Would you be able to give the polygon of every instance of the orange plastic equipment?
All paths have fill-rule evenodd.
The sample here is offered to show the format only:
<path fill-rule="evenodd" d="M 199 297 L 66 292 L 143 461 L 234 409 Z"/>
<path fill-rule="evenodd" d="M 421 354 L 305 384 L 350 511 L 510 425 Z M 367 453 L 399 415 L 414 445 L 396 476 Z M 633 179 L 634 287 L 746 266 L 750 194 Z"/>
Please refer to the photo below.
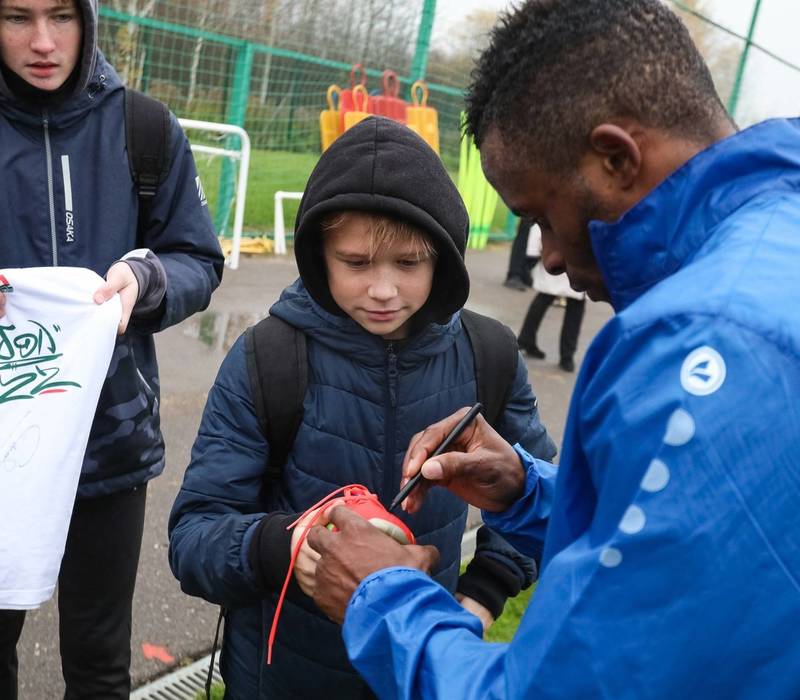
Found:
<path fill-rule="evenodd" d="M 350 88 L 341 90 L 339 106 L 341 125 L 341 132 L 346 131 L 345 120 L 345 114 L 356 109 L 355 99 L 354 95 L 356 87 L 361 86 L 367 94 L 367 102 L 361 106 L 364 112 L 371 112 L 371 98 L 369 98 L 366 88 L 366 72 L 364 68 L 361 64 L 354 64 L 351 70 L 350 77 Z"/>
<path fill-rule="evenodd" d="M 310 507 L 295 521 L 286 528 L 291 529 L 300 523 L 309 512 L 319 509 L 313 518 L 306 524 L 299 540 L 292 554 L 289 567 L 276 607 L 268 640 L 267 664 L 271 664 L 272 650 L 282 606 L 294 569 L 297 557 L 309 531 L 328 510 L 335 506 L 342 505 L 356 513 L 401 544 L 415 544 L 414 535 L 404 522 L 386 510 L 375 494 L 371 493 L 367 487 L 359 484 L 352 484 L 338 488 Z M 336 498 L 340 492 L 344 495 Z M 326 508 L 321 507 L 327 504 Z"/>
<path fill-rule="evenodd" d="M 369 97 L 366 88 L 362 85 L 356 85 L 353 89 L 353 96 L 354 110 L 344 113 L 344 132 L 364 119 L 370 116 L 370 112 L 368 111 Z"/>
<path fill-rule="evenodd" d="M 383 94 L 372 97 L 372 110 L 374 114 L 387 117 L 405 124 L 406 122 L 406 112 L 408 105 L 403 99 L 399 97 L 400 84 L 396 72 L 389 70 L 385 70 L 382 77 L 383 89 Z"/>
<path fill-rule="evenodd" d="M 407 107 L 407 125 L 424 139 L 438 155 L 439 151 L 439 139 L 438 112 L 433 108 L 427 106 L 428 92 L 428 86 L 422 81 L 416 81 L 411 88 L 412 106 Z M 417 95 L 421 92 L 421 98 Z"/>
<path fill-rule="evenodd" d="M 341 125 L 340 113 L 337 108 L 341 101 L 342 88 L 335 84 L 328 87 L 327 96 L 328 109 L 321 111 L 320 116 L 320 127 L 322 151 L 324 152 L 342 132 Z M 336 105 L 334 102 L 334 96 L 336 96 Z"/>

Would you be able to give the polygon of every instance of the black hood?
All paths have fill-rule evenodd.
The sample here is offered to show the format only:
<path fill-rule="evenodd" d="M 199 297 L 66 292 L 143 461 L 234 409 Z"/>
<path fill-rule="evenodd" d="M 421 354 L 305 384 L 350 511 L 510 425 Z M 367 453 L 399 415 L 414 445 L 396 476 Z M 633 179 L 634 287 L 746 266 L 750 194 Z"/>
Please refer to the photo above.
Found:
<path fill-rule="evenodd" d="M 466 303 L 469 291 L 469 280 L 464 261 L 464 255 L 468 231 L 468 215 L 456 187 L 436 153 L 414 132 L 397 122 L 382 117 L 370 117 L 345 132 L 324 152 L 310 176 L 298 211 L 294 245 L 295 255 L 301 279 L 313 299 L 325 309 L 339 315 L 343 314 L 330 295 L 321 249 L 320 219 L 329 212 L 351 210 L 369 212 L 404 220 L 427 232 L 438 252 L 432 290 L 427 302 L 415 316 L 415 326 L 433 321 L 443 322 Z"/>

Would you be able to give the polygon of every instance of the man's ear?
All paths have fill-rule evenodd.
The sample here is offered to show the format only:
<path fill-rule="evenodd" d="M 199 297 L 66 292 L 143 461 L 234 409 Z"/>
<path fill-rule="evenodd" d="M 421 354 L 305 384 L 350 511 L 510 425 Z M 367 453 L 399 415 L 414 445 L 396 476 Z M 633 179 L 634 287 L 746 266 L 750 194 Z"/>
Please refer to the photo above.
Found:
<path fill-rule="evenodd" d="M 642 154 L 639 144 L 629 131 L 619 125 L 608 123 L 603 123 L 594 128 L 590 135 L 590 148 L 602 161 L 602 167 L 607 174 L 616 180 L 623 190 L 627 190 L 633 187 L 641 170 L 642 162 Z"/>

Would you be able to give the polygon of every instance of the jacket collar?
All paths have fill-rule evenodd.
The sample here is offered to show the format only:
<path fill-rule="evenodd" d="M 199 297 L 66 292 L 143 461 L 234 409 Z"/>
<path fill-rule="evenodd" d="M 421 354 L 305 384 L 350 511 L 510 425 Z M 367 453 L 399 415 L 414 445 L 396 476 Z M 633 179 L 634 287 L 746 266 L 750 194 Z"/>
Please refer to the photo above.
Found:
<path fill-rule="evenodd" d="M 749 200 L 770 191 L 800 189 L 800 119 L 776 119 L 761 123 L 716 143 L 692 158 L 615 223 L 591 222 L 590 235 L 596 258 L 604 276 L 614 309 L 619 313 L 655 285 L 688 263 L 708 240 L 712 230 Z"/>
<path fill-rule="evenodd" d="M 46 111 L 51 125 L 56 128 L 65 127 L 85 118 L 86 114 L 93 109 L 111 93 L 123 87 L 121 79 L 98 49 L 94 67 L 94 72 L 84 90 L 68 98 L 51 109 L 44 105 L 28 103 L 0 91 L 0 112 L 5 116 L 15 121 L 37 127 L 41 125 L 43 113 Z"/>
<path fill-rule="evenodd" d="M 355 358 L 364 366 L 381 367 L 386 363 L 388 342 L 366 331 L 348 316 L 334 314 L 326 310 L 312 298 L 300 278 L 283 291 L 280 298 L 270 309 L 270 314 L 275 315 L 305 332 L 310 337 L 344 355 Z M 411 365 L 443 352 L 453 343 L 460 330 L 460 311 L 451 316 L 445 324 L 430 323 L 417 334 L 403 341 L 393 341 L 400 366 Z"/>

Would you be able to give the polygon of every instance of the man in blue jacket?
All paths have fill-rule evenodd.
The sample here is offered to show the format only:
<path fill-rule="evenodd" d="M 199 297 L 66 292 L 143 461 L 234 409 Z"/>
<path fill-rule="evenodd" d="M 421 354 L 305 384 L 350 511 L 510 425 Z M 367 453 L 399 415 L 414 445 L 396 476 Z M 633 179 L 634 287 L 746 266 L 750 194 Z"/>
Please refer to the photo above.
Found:
<path fill-rule="evenodd" d="M 164 447 L 159 418 L 159 384 L 152 334 L 205 307 L 221 278 L 223 260 L 205 204 L 198 195 L 198 179 L 188 142 L 173 115 L 169 122 L 171 169 L 152 202 L 148 220 L 140 222 L 137 195 L 129 169 L 124 126 L 124 90 L 119 78 L 97 48 L 97 8 L 95 0 L 0 0 L 0 206 L 0 267 L 73 266 L 89 268 L 107 279 L 94 296 L 100 304 L 119 292 L 123 311 L 117 343 L 92 426 L 59 579 L 60 646 L 67 698 L 128 698 L 129 692 L 131 606 L 142 534 L 147 481 L 164 470 Z M 16 644 L 23 625 L 24 611 L 0 611 L 0 698 L 16 698 Z"/>
<path fill-rule="evenodd" d="M 479 420 L 450 454 L 425 462 L 457 415 L 413 440 L 404 465 L 407 477 L 424 465 L 423 475 L 487 510 L 486 521 L 524 552 L 547 525 L 543 570 L 536 593 L 510 645 L 484 644 L 478 623 L 423 573 L 436 558 L 432 549 L 396 546 L 343 508 L 331 512 L 339 533 L 315 527 L 308 542 L 322 554 L 316 570 L 315 602 L 334 619 L 344 621 L 343 634 L 352 663 L 382 698 L 800 698 L 800 367 L 800 123 L 776 119 L 738 133 L 715 93 L 710 75 L 681 22 L 659 0 L 529 0 L 500 23 L 477 67 L 468 96 L 468 128 L 476 138 L 487 175 L 513 210 L 536 220 L 545 232 L 543 258 L 549 273 L 567 272 L 574 287 L 611 302 L 617 314 L 595 338 L 575 386 L 553 500 L 542 487 L 541 462 L 506 444 Z M 422 492 L 406 503 L 414 511 Z"/>

